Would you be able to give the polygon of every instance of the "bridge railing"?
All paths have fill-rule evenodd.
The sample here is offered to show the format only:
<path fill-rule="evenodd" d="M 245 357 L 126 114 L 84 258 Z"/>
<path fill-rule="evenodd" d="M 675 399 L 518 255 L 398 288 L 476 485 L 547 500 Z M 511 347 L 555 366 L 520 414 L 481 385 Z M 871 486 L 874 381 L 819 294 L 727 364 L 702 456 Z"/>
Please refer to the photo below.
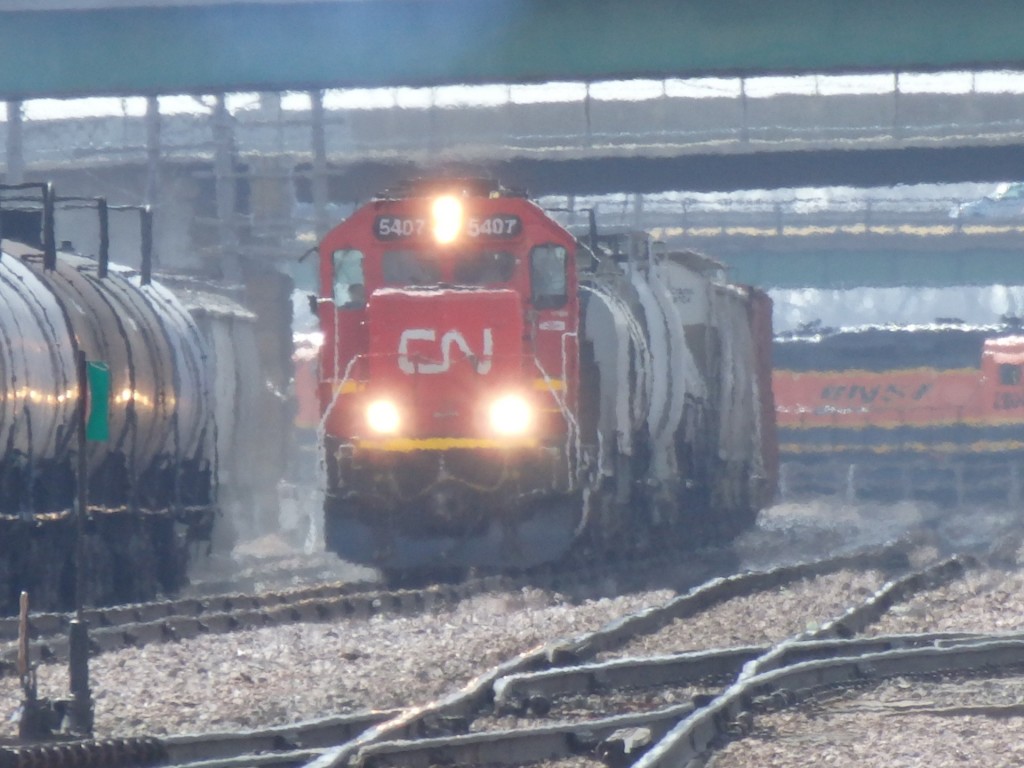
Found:
<path fill-rule="evenodd" d="M 637 101 L 592 98 L 540 103 L 506 103 L 464 107 L 429 106 L 413 108 L 325 109 L 325 142 L 331 162 L 402 157 L 408 159 L 503 159 L 513 157 L 563 158 L 613 155 L 760 152 L 824 147 L 897 146 L 939 142 L 1016 141 L 1024 130 L 1024 100 L 1013 92 L 909 93 L 894 90 L 880 93 L 823 94 L 787 93 L 758 97 L 743 94 L 700 98 L 667 94 Z M 146 117 L 126 110 L 125 114 L 71 119 L 26 120 L 21 130 L 26 165 L 44 167 L 74 162 L 105 163 L 144 160 L 147 147 Z M 310 109 L 282 109 L 277 101 L 273 108 L 240 109 L 231 115 L 233 138 L 239 156 L 273 153 L 308 157 L 312 144 L 312 117 Z M 213 152 L 211 114 L 161 114 L 160 149 L 166 160 L 204 158 Z M 7 123 L 0 123 L 0 140 L 6 141 Z"/>
<path fill-rule="evenodd" d="M 1024 216 L 1017 222 L 1011 219 L 963 222 L 949 214 L 962 199 L 945 195 L 907 197 L 894 192 L 888 197 L 880 196 L 876 190 L 850 190 L 833 197 L 796 196 L 782 199 L 765 190 L 761 199 L 751 196 L 743 200 L 724 196 L 717 200 L 682 194 L 667 196 L 648 197 L 636 195 L 599 198 L 543 198 L 540 202 L 565 224 L 577 228 L 585 223 L 584 211 L 594 209 L 602 226 L 641 229 L 670 229 L 679 233 L 705 237 L 745 235 L 882 234 L 933 235 L 967 233 L 987 228 L 992 230 L 1024 224 Z M 578 211 L 575 215 L 565 210 L 571 207 Z"/>

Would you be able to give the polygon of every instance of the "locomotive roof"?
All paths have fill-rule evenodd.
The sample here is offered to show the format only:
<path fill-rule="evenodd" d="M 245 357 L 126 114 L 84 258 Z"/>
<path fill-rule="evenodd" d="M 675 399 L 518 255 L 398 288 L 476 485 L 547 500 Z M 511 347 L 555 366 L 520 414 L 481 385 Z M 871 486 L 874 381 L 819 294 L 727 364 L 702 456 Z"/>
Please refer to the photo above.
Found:
<path fill-rule="evenodd" d="M 997 338 L 1020 335 L 1022 331 L 1018 323 L 975 325 L 961 323 L 936 323 L 925 325 L 868 325 L 848 328 L 812 330 L 777 334 L 773 348 L 774 368 L 786 370 L 884 370 L 926 367 L 946 369 L 979 367 L 985 341 Z"/>
<path fill-rule="evenodd" d="M 195 316 L 203 314 L 216 317 L 229 317 L 247 321 L 256 319 L 256 315 L 231 296 L 232 289 L 226 288 L 220 291 L 212 290 L 207 282 L 180 275 L 163 274 L 156 278 L 175 295 L 189 313 Z"/>
<path fill-rule="evenodd" d="M 652 240 L 648 233 L 628 227 L 604 227 L 597 234 L 597 245 L 614 257 L 625 256 L 632 242 L 646 243 L 656 259 L 663 259 L 675 262 L 693 271 L 703 275 L 724 275 L 727 269 L 726 264 L 702 253 L 691 250 L 681 250 L 665 251 L 657 249 L 660 241 Z M 590 236 L 589 229 L 583 226 L 572 226 L 567 229 L 580 241 L 589 246 Z"/>
<path fill-rule="evenodd" d="M 397 186 L 374 195 L 374 200 L 393 200 L 420 197 L 426 197 L 442 194 L 456 194 L 466 197 L 526 197 L 525 192 L 504 187 L 496 180 L 484 177 L 418 177 L 401 181 Z"/>

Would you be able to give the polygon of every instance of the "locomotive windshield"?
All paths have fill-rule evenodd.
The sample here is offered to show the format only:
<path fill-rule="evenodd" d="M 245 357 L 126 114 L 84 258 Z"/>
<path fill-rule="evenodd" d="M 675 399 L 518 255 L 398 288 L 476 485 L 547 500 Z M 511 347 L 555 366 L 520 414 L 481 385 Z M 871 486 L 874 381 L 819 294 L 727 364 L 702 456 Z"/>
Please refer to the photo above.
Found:
<path fill-rule="evenodd" d="M 385 252 L 382 257 L 381 266 L 384 284 L 398 286 L 410 286 L 433 285 L 442 282 L 441 266 L 437 254 L 430 254 L 412 250 L 396 250 Z"/>
<path fill-rule="evenodd" d="M 384 252 L 381 263 L 382 274 L 385 284 L 396 286 L 415 286 L 436 285 L 444 282 L 460 285 L 482 286 L 505 283 L 512 279 L 516 265 L 516 257 L 508 252 L 487 250 L 483 251 L 446 255 L 443 259 L 436 253 L 411 250 L 395 250 Z"/>
<path fill-rule="evenodd" d="M 499 251 L 484 251 L 456 261 L 454 267 L 454 275 L 456 284 L 475 285 L 486 285 L 507 282 L 511 279 L 515 270 L 516 260 L 512 254 Z"/>

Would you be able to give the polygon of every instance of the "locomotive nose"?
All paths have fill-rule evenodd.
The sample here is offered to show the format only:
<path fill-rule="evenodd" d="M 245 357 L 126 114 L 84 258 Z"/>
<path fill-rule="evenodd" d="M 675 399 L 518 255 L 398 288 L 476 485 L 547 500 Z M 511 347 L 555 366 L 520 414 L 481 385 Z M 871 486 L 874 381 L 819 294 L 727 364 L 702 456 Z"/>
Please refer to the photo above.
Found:
<path fill-rule="evenodd" d="M 367 424 L 374 433 L 423 437 L 436 436 L 468 436 L 485 434 L 518 435 L 529 422 L 529 404 L 520 392 L 524 373 L 522 310 L 519 295 L 508 289 L 445 288 L 441 289 L 386 289 L 374 292 L 368 301 L 369 343 L 369 379 L 367 383 L 367 408 L 375 407 L 373 418 L 367 410 Z"/>

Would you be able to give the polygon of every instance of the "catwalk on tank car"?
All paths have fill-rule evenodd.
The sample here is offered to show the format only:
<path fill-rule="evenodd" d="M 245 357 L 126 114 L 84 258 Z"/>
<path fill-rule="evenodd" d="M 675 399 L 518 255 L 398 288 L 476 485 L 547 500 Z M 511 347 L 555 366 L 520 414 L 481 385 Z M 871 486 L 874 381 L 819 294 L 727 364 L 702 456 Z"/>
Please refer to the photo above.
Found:
<path fill-rule="evenodd" d="M 721 265 L 692 253 L 659 253 L 642 233 L 598 237 L 593 227 L 582 242 L 531 201 L 488 180 L 419 180 L 365 204 L 327 234 L 319 245 L 321 286 L 316 306 L 323 334 L 318 385 L 326 478 L 325 535 L 327 547 L 342 557 L 394 572 L 444 566 L 510 570 L 565 558 L 570 552 L 594 555 L 648 551 L 658 546 L 697 544 L 730 536 L 750 523 L 775 490 L 774 415 L 770 384 L 771 303 L 763 292 L 726 283 Z"/>
<path fill-rule="evenodd" d="M 140 271 L 108 263 L 104 219 L 99 257 L 89 258 L 55 245 L 54 210 L 56 199 L 49 185 L 22 185 L 5 193 L 21 198 L 39 193 L 39 205 L 12 210 L 10 199 L 4 199 L 2 252 L 0 256 L 0 372 L 3 382 L 0 423 L 0 612 L 16 611 L 21 590 L 28 591 L 34 609 L 68 609 L 75 601 L 77 482 L 80 392 L 77 372 L 79 352 L 109 369 L 107 440 L 86 442 L 87 506 L 84 522 L 83 601 L 87 604 L 130 602 L 173 591 L 184 581 L 188 542 L 208 538 L 214 517 L 213 456 L 210 442 L 214 436 L 207 355 L 197 326 L 173 294 L 150 279 L 148 258 Z"/>
<path fill-rule="evenodd" d="M 1024 332 L 1017 319 L 990 325 L 968 325 L 952 321 L 916 326 L 867 326 L 833 329 L 811 327 L 777 337 L 774 380 L 782 464 L 781 493 L 793 499 L 812 494 L 842 494 L 852 499 L 914 499 L 953 504 L 976 502 L 1019 503 L 1024 467 Z"/>

